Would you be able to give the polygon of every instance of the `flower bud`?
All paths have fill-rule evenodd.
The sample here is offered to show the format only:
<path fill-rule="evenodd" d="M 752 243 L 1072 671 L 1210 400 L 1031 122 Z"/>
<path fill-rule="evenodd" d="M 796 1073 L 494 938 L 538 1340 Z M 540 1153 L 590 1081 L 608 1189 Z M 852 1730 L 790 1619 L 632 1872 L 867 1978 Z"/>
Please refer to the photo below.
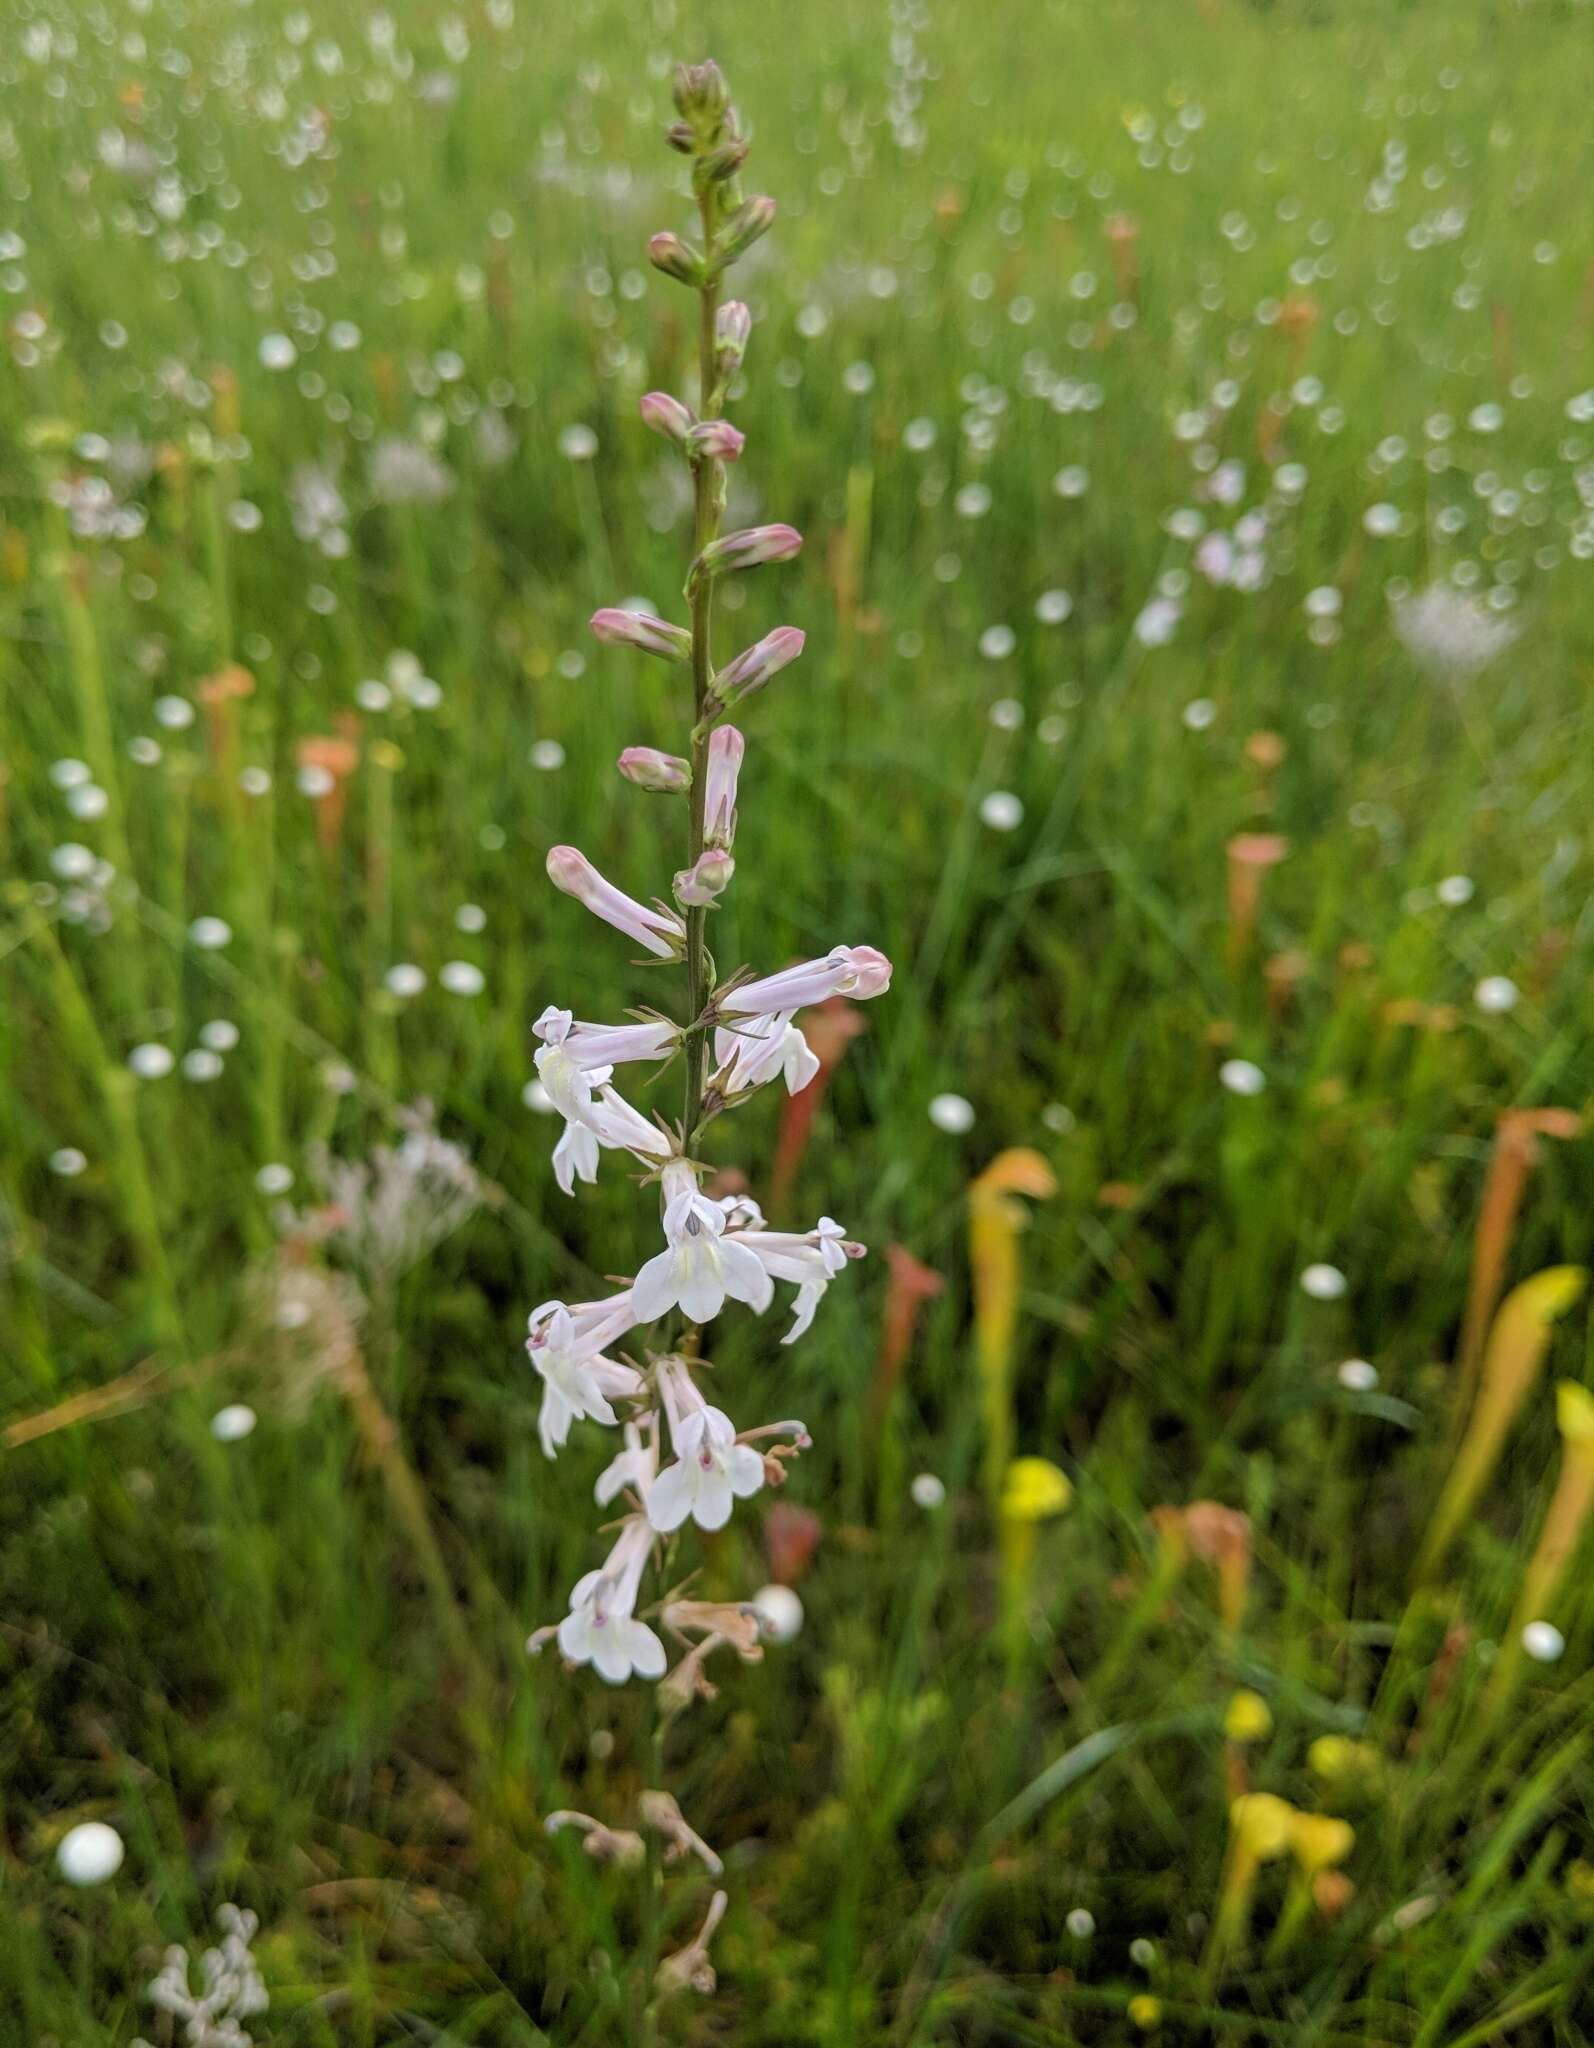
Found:
<path fill-rule="evenodd" d="M 739 530 L 709 543 L 696 558 L 689 573 L 688 590 L 695 589 L 705 577 L 762 564 L 788 560 L 799 552 L 803 544 L 802 536 L 789 525 L 774 524 Z"/>
<path fill-rule="evenodd" d="M 801 629 L 785 626 L 777 628 L 737 656 L 714 677 L 711 687 L 714 695 L 727 705 L 738 704 L 765 686 L 775 674 L 798 658 L 803 651 L 806 636 Z"/>
<path fill-rule="evenodd" d="M 702 256 L 692 245 L 670 232 L 661 232 L 651 237 L 647 245 L 650 262 L 665 275 L 695 288 L 701 286 L 705 280 L 705 268 Z"/>
<path fill-rule="evenodd" d="M 716 236 L 713 247 L 713 257 L 718 264 L 725 265 L 735 261 L 770 228 L 776 213 L 776 202 L 768 196 L 760 195 L 748 199 L 728 217 Z"/>
<path fill-rule="evenodd" d="M 745 750 L 744 736 L 733 726 L 726 724 L 716 728 L 709 740 L 705 772 L 704 807 L 706 845 L 728 851 L 734 841 L 736 822 L 736 799 L 739 771 Z"/>
<path fill-rule="evenodd" d="M 721 378 L 726 379 L 740 368 L 750 335 L 751 316 L 746 305 L 738 300 L 728 300 L 719 307 L 716 317 L 716 365 Z"/>
<path fill-rule="evenodd" d="M 701 194 L 711 185 L 728 181 L 740 173 L 749 153 L 749 143 L 744 139 L 733 135 L 714 148 L 697 157 L 693 167 L 692 180 L 695 191 Z"/>
<path fill-rule="evenodd" d="M 670 126 L 666 131 L 665 140 L 671 148 L 684 155 L 692 155 L 698 146 L 696 133 L 689 123 L 679 122 Z"/>
<path fill-rule="evenodd" d="M 689 631 L 647 614 L 616 608 L 603 608 L 591 615 L 589 626 L 595 637 L 606 645 L 627 646 L 672 662 L 685 662 L 691 658 L 692 639 Z"/>
<path fill-rule="evenodd" d="M 679 444 L 684 444 L 693 426 L 693 416 L 686 406 L 670 394 L 655 391 L 645 394 L 638 403 L 641 419 L 650 429 Z"/>
<path fill-rule="evenodd" d="M 745 442 L 744 434 L 728 421 L 721 419 L 710 419 L 692 426 L 685 437 L 689 457 L 696 460 L 734 461 L 738 459 Z"/>
<path fill-rule="evenodd" d="M 647 747 L 629 747 L 619 754 L 617 765 L 622 777 L 644 790 L 661 793 L 682 793 L 689 789 L 691 782 L 691 767 L 687 760 Z"/>
<path fill-rule="evenodd" d="M 674 879 L 673 892 L 678 903 L 684 907 L 697 908 L 712 904 L 728 885 L 734 873 L 735 863 L 728 851 L 718 847 L 706 849 L 691 868 L 677 873 Z"/>
<path fill-rule="evenodd" d="M 672 97 L 677 113 L 698 132 L 718 127 L 730 102 L 724 74 L 712 59 L 696 65 L 676 64 L 672 80 Z"/>

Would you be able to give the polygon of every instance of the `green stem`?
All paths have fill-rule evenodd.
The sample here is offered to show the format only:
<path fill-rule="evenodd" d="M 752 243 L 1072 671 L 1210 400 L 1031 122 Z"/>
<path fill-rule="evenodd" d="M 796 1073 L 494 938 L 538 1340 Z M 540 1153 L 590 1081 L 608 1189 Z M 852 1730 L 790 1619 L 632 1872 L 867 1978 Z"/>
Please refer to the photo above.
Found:
<path fill-rule="evenodd" d="M 704 850 L 709 733 L 706 729 L 713 672 L 712 636 L 715 578 L 705 575 L 695 585 L 691 599 L 692 661 L 694 700 L 687 866 L 694 864 Z M 704 418 L 718 416 L 723 406 L 716 373 L 719 278 L 713 273 L 700 292 L 699 353 L 700 401 Z M 686 963 L 688 982 L 688 1022 L 696 1025 L 709 997 L 709 962 L 706 941 L 707 907 L 696 907 L 686 911 Z M 723 505 L 723 464 L 705 457 L 694 468 L 695 509 L 694 548 L 698 554 L 717 536 Z M 706 1033 L 693 1029 L 686 1040 L 683 1142 L 689 1154 L 702 1113 Z M 711 252 L 717 212 L 714 188 L 707 186 L 700 199 L 704 251 Z"/>

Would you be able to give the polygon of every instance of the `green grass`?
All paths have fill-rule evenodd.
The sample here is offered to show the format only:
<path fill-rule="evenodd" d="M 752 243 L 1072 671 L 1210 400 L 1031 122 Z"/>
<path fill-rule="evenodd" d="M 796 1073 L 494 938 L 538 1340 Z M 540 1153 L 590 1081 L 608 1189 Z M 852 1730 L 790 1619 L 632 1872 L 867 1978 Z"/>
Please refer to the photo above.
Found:
<path fill-rule="evenodd" d="M 736 280 L 755 311 L 738 493 L 809 536 L 800 563 L 739 580 L 727 647 L 793 620 L 809 652 L 750 709 L 736 883 L 715 923 L 722 967 L 875 942 L 898 967 L 831 1087 L 793 1202 L 944 1273 L 881 1431 L 871 1410 L 886 1262 L 858 1268 L 789 1353 L 774 1322 L 727 1319 L 718 1364 L 732 1410 L 803 1414 L 816 1438 L 786 1496 L 824 1518 L 800 1638 L 721 1683 L 669 1736 L 668 1780 L 728 1865 L 717 1996 L 668 2008 L 664 2039 L 825 2047 L 1131 2041 L 1130 1998 L 1153 1991 L 1167 2042 L 1587 2044 L 1594 1837 L 1588 1550 L 1551 1615 L 1567 1642 L 1490 1728 L 1478 1705 L 1557 1466 L 1551 1380 L 1589 1376 L 1586 1309 L 1574 1310 L 1443 1581 L 1408 1611 L 1409 1565 L 1448 1467 L 1456 1341 L 1495 1114 L 1512 1104 L 1588 1107 L 1593 526 L 1578 497 L 1594 436 L 1565 406 L 1593 383 L 1585 6 L 906 3 L 901 7 L 471 9 L 455 60 L 431 8 L 396 7 L 397 79 L 355 7 L 8 5 L 0 54 L 0 284 L 0 1425 L 149 1369 L 124 1407 L 0 1452 L 0 2042 L 166 2043 L 143 1991 L 171 1941 L 202 1947 L 226 1898 L 256 1909 L 275 2048 L 624 2040 L 642 1887 L 540 1830 L 554 1806 L 628 1820 L 646 1757 L 647 1700 L 521 1651 L 593 1558 L 597 1431 L 543 1461 L 523 1319 L 653 1250 L 651 1210 L 617 1169 L 571 1205 L 552 1184 L 550 1123 L 521 1102 L 543 1004 L 606 1017 L 653 992 L 542 878 L 546 847 L 568 838 L 644 897 L 681 864 L 678 812 L 613 775 L 622 744 L 682 745 L 678 675 L 594 645 L 587 613 L 636 591 L 677 612 L 687 543 L 636 397 L 688 379 L 688 302 L 644 266 L 645 236 L 684 223 L 664 64 L 711 48 L 726 66 L 783 218 Z M 251 1305 L 279 1230 L 259 1170 L 284 1164 L 307 1206 L 314 1145 L 357 1158 L 425 1097 L 495 1196 L 365 1307 L 358 1341 L 436 1538 L 364 1452 L 354 1401 L 293 1379 Z M 1031 1636 L 1012 1654 L 981 1494 L 964 1189 L 996 1152 L 1038 1146 L 1060 1183 L 1025 1235 L 1015 1438 L 1069 1471 L 1075 1507 L 1042 1531 Z M 1333 1804 L 1305 1757 L 1325 1732 L 1375 1742 L 1382 1771 L 1346 1799 L 1355 1897 L 1282 1953 L 1267 1949 L 1287 1880 L 1264 1868 L 1250 1946 L 1214 1990 L 1200 1971 L 1226 1850 L 1225 1703 L 1242 1682 L 1273 1709 L 1250 1779 L 1302 1806 Z M 1285 462 L 1309 474 L 1273 522 L 1264 589 L 1190 587 L 1170 645 L 1142 647 L 1133 622 L 1192 549 L 1165 521 L 1201 501 L 1179 415 L 1200 408 L 1257 507 Z M 1515 591 L 1516 645 L 1469 686 L 1425 678 L 1392 632 L 1387 585 L 1460 575 Z M 1243 1632 L 1229 1640 L 1204 1567 L 1159 1593 L 1149 1510 L 1200 1497 L 1246 1510 L 1256 1551 Z M 404 648 L 442 688 L 436 708 L 364 712 L 338 840 L 321 848 L 296 758 Z M 1588 1260 L 1594 1231 L 1587 1141 L 1542 1147 L 1508 1273 Z M 73 538 L 51 496 L 83 434 L 145 444 L 135 537 Z M 1285 834 L 1250 958 L 1229 961 L 1224 845 L 1254 829 Z M 367 464 L 384 436 L 432 436 L 455 481 L 446 503 L 376 503 Z M 155 712 L 231 660 L 251 671 L 231 756 Z M 766 1579 L 761 1500 L 702 1555 L 706 1595 L 740 1596 Z M 294 471 L 337 464 L 349 551 L 330 558 L 293 531 Z M 119 1828 L 128 1859 L 100 1890 L 64 1886 L 54 1845 L 90 1816 Z M 133 1079 L 135 1045 L 190 1051 L 217 1018 L 239 1029 L 219 1079 Z M 51 852 L 73 841 L 115 865 L 107 929 L 76 920 Z M 716 1127 L 716 1158 L 766 1185 L 773 1101 Z M 1113 325 L 1114 215 L 1138 221 L 1133 324 Z M 80 821 L 49 770 L 85 761 L 108 807 Z M 695 1930 L 708 1886 L 671 1878 L 668 1936 Z M 1295 340 L 1257 308 L 1306 294 L 1319 317 Z M 1338 637 L 1317 645 L 1304 598 L 1339 590 Z M 209 1433 L 224 1401 L 260 1410 L 242 1444 Z M 885 115 L 922 65 L 909 147 Z M 1266 1071 L 1253 1099 L 1219 1085 L 1231 1055 Z M 961 1137 L 926 1113 L 949 1090 L 976 1111 Z M 154 154 L 132 173 L 104 159 L 108 128 Z M 1366 205 L 1391 140 L 1406 152 L 1382 211 Z M 1447 1030 L 1392 1021 L 1398 1001 L 1448 1007 Z M 1348 1276 L 1336 1302 L 1301 1291 L 1314 1260 Z M 1022 801 L 1014 831 L 980 819 L 993 789 Z M 474 999 L 438 984 L 451 959 L 481 967 Z M 1345 1392 L 1334 1366 L 1371 1359 L 1378 1391 Z M 1494 1015 L 1471 992 L 1499 974 L 1522 994 Z M 412 1001 L 383 987 L 399 961 L 430 977 Z M 939 1513 L 908 1497 L 919 1471 L 947 1482 Z M 219 952 L 188 938 L 200 915 L 232 926 Z M 295 337 L 292 369 L 261 362 L 267 334 Z"/>

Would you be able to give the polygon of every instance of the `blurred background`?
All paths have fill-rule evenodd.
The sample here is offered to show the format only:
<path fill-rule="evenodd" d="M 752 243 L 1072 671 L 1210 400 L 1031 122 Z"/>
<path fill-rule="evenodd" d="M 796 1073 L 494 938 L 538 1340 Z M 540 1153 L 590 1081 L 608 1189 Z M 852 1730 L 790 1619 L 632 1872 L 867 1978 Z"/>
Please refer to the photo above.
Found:
<path fill-rule="evenodd" d="M 674 59 L 720 59 L 780 217 L 734 278 L 753 311 L 730 520 L 794 522 L 802 558 L 724 585 L 723 653 L 794 622 L 808 652 L 748 709 L 735 886 L 714 920 L 722 968 L 874 943 L 897 963 L 888 998 L 810 1021 L 824 1082 L 715 1126 L 714 1155 L 786 1227 L 831 1213 L 871 1249 L 791 1352 L 772 1323 L 726 1319 L 716 1360 L 729 1407 L 804 1416 L 815 1448 L 703 1554 L 702 1598 L 794 1585 L 803 1621 L 671 1734 L 674 1789 L 728 1861 L 717 1996 L 670 2003 L 662 2038 L 721 2042 L 1588 2041 L 1590 1601 L 1579 1441 L 1553 1383 L 1590 1379 L 1575 1272 L 1493 1316 L 1517 1283 L 1587 1257 L 1594 365 L 1583 5 L 894 1 L 873 7 L 397 6 L 6 1 L 0 49 L 0 1673 L 0 1975 L 17 2043 L 218 2040 L 146 1995 L 168 1943 L 201 1950 L 225 1901 L 258 1913 L 259 2043 L 609 2043 L 629 2025 L 637 1886 L 541 1832 L 550 1808 L 620 1814 L 642 1782 L 646 1701 L 522 1652 L 595 1557 L 597 1432 L 544 1461 L 523 1331 L 535 1303 L 591 1296 L 655 1248 L 651 1205 L 619 1170 L 565 1200 L 529 1026 L 548 1002 L 603 1019 L 658 994 L 542 875 L 563 840 L 644 899 L 681 864 L 679 810 L 615 776 L 622 745 L 684 749 L 681 673 L 593 642 L 589 612 L 635 598 L 678 618 L 692 511 L 684 469 L 636 414 L 641 393 L 691 387 L 692 305 L 645 261 L 648 235 L 689 224 L 681 163 L 662 144 Z M 1355 1831 L 1254 1870 L 1230 1802 L 1255 1790 Z M 121 1866 L 77 1889 L 62 1844 L 88 1823 L 115 1830 Z M 1046 1459 L 1062 1490 L 1003 1496 L 1010 1454 Z M 671 1929 L 695 1930 L 705 1888 L 682 1878 Z"/>

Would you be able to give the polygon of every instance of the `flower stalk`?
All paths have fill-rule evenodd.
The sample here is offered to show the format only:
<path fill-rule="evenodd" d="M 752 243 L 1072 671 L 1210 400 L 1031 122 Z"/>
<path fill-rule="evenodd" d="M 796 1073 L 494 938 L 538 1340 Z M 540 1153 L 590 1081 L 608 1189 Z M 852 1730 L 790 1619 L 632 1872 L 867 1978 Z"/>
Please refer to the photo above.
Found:
<path fill-rule="evenodd" d="M 617 1293 L 591 1303 L 544 1302 L 529 1316 L 527 1354 L 543 1385 L 539 1428 L 545 1453 L 555 1457 L 579 1426 L 618 1429 L 623 1442 L 593 1490 L 610 1515 L 607 1556 L 575 1583 L 563 1618 L 532 1633 L 528 1651 L 555 1641 L 569 1668 L 589 1667 L 612 1686 L 640 1678 L 655 1686 L 640 1855 L 631 1832 L 561 1811 L 554 1822 L 583 1829 L 590 1852 L 645 1872 L 632 2000 L 635 2039 L 656 2042 L 661 2000 L 716 1983 L 708 1946 L 728 1899 L 715 1890 L 697 1936 L 661 1963 L 664 1866 L 685 1858 L 718 1877 L 720 1856 L 688 1826 L 664 1784 L 665 1738 L 693 1703 L 716 1696 L 707 1666 L 721 1650 L 754 1664 L 777 1633 L 750 1601 L 684 1600 L 677 1550 L 692 1528 L 720 1531 L 745 1499 L 785 1481 L 790 1461 L 810 1442 L 802 1422 L 790 1419 L 743 1428 L 703 1390 L 710 1327 L 731 1301 L 762 1315 L 781 1284 L 796 1289 L 785 1344 L 806 1333 L 831 1282 L 864 1251 L 828 1216 L 806 1231 L 771 1230 L 748 1196 L 707 1194 L 699 1148 L 713 1120 L 777 1080 L 793 1095 L 819 1070 L 794 1014 L 834 996 L 873 997 L 889 987 L 891 964 L 870 946 L 836 945 L 825 957 L 758 977 L 741 968 L 721 982 L 709 944 L 709 919 L 736 876 L 737 796 L 747 742 L 725 719 L 802 652 L 803 634 L 787 626 L 715 669 L 715 599 L 721 575 L 793 558 L 803 537 L 786 524 L 723 534 L 726 463 L 742 458 L 747 438 L 724 417 L 752 326 L 746 305 L 721 296 L 725 270 L 771 224 L 774 202 L 742 196 L 737 177 L 748 151 L 716 65 L 677 67 L 669 145 L 690 159 L 700 243 L 662 232 L 648 244 L 654 267 L 698 294 L 698 387 L 695 408 L 671 393 L 648 393 L 641 415 L 687 462 L 694 496 L 693 553 L 684 588 L 688 625 L 603 607 L 591 619 L 599 642 L 681 665 L 692 677 L 686 754 L 627 746 L 616 764 L 626 781 L 662 797 L 685 797 L 685 856 L 667 900 L 628 895 L 572 846 L 553 847 L 546 863 L 553 884 L 685 983 L 681 1014 L 638 1008 L 626 1024 L 586 1023 L 553 1004 L 536 1021 L 538 1077 L 564 1125 L 551 1162 L 561 1189 L 596 1180 L 605 1151 L 628 1155 L 657 1193 L 664 1243 Z M 615 1082 L 618 1070 L 681 1061 L 679 1117 L 646 1114 Z"/>

